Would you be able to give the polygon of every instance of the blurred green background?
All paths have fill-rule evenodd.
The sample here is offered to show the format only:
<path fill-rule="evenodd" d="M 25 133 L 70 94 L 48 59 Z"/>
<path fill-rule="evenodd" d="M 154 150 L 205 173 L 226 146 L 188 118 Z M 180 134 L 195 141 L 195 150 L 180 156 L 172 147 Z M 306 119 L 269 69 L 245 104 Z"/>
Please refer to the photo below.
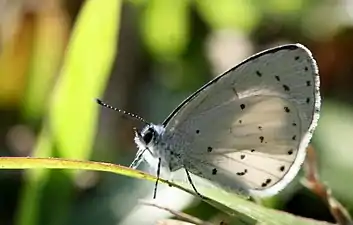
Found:
<path fill-rule="evenodd" d="M 61 157 L 75 159 L 86 159 L 129 165 L 133 158 L 136 149 L 133 139 L 134 122 L 112 111 L 100 108 L 93 100 L 98 97 L 117 107 L 137 114 L 152 122 L 161 122 L 178 103 L 210 79 L 258 51 L 284 43 L 302 43 L 311 50 L 319 65 L 323 103 L 321 118 L 312 143 L 319 157 L 319 167 L 322 178 L 333 191 L 334 196 L 353 214 L 353 78 L 353 2 L 349 0 L 218 0 L 133 0 L 129 1 L 109 0 L 66 1 L 62 0 L 0 0 L 0 156 Z M 138 204 L 138 198 L 152 199 L 153 183 L 105 173 L 52 170 L 29 171 L 5 170 L 0 172 L 0 224 L 39 225 L 83 224 L 87 225 L 138 224 L 152 224 L 171 215 L 163 211 Z M 297 215 L 334 222 L 323 201 L 295 182 L 276 197 L 265 202 L 267 206 L 287 211 Z M 187 194 L 175 189 L 161 186 L 158 192 L 158 202 L 173 209 L 186 212 L 204 220 L 217 221 L 227 218 L 221 212 Z"/>

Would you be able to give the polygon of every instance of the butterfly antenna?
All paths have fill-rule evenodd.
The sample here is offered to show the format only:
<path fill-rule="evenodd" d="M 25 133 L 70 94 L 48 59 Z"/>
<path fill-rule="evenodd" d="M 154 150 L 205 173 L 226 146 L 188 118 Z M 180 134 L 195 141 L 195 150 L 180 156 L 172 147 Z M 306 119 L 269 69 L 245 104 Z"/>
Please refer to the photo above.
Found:
<path fill-rule="evenodd" d="M 118 112 L 124 115 L 127 115 L 142 122 L 146 124 L 151 124 L 145 120 L 141 117 L 131 113 L 125 111 L 112 106 L 104 102 L 99 99 L 96 99 L 97 103 L 102 106 L 113 110 Z"/>

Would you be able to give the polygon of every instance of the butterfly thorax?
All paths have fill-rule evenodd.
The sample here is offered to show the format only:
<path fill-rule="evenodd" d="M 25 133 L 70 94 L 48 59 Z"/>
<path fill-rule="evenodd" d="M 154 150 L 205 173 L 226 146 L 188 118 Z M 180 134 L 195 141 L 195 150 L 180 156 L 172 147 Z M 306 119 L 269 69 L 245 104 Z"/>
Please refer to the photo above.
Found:
<path fill-rule="evenodd" d="M 143 159 L 147 161 L 147 163 L 153 165 L 155 160 L 160 158 L 162 167 L 167 169 L 172 172 L 177 170 L 181 168 L 183 164 L 182 163 L 181 156 L 176 145 L 169 142 L 168 135 L 165 135 L 165 129 L 163 125 L 158 125 L 150 124 L 142 129 L 141 133 L 136 132 L 135 141 L 139 149 L 136 157 L 139 157 L 139 154 L 143 153 L 142 154 Z M 146 156 L 153 156 L 149 157 Z"/>

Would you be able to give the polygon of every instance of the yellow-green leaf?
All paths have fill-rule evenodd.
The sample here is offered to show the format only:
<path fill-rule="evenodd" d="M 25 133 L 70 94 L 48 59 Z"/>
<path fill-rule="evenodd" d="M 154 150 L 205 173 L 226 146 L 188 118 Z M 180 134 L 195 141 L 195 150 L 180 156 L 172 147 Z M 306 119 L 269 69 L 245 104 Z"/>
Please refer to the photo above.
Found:
<path fill-rule="evenodd" d="M 85 2 L 77 20 L 67 51 L 62 69 L 55 88 L 50 108 L 50 127 L 58 147 L 60 156 L 67 158 L 85 159 L 89 157 L 91 152 L 91 147 L 93 144 L 98 111 L 98 107 L 94 100 L 96 97 L 101 96 L 108 80 L 116 51 L 116 46 L 118 38 L 121 4 L 120 0 L 90 0 Z"/>
<path fill-rule="evenodd" d="M 176 1 L 172 0 L 150 0 L 147 5 L 142 18 L 142 35 L 145 40 L 146 45 L 147 45 L 152 53 L 159 57 L 176 57 L 184 51 L 189 37 L 189 0 L 180 0 Z"/>
<path fill-rule="evenodd" d="M 308 225 L 329 225 L 330 223 L 302 218 L 288 213 L 266 208 L 260 205 L 258 205 L 234 194 L 224 194 L 220 191 L 210 189 L 204 193 L 207 198 L 205 201 L 225 212 L 231 215 L 236 216 L 247 224 L 256 224 L 253 222 L 257 221 L 261 224 L 274 225 L 293 225 L 297 224 Z M 53 158 L 41 158 L 19 157 L 0 157 L 0 169 L 41 169 L 45 168 L 56 169 L 70 169 L 85 170 L 110 172 L 123 175 L 146 180 L 155 181 L 156 177 L 153 176 L 140 171 L 109 163 L 86 161 L 72 160 Z M 161 183 L 166 183 L 196 196 L 198 195 L 179 184 L 169 182 L 165 180 L 161 179 Z"/>

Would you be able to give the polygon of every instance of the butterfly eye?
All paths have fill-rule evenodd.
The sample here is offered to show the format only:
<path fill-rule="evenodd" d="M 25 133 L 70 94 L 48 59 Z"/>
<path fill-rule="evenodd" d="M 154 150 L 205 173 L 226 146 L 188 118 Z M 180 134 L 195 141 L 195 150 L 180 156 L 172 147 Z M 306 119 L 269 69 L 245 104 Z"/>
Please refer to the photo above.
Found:
<path fill-rule="evenodd" d="M 143 136 L 143 138 L 142 136 L 143 140 L 147 146 L 149 144 L 153 137 L 155 132 L 152 128 L 149 128 Z"/>

